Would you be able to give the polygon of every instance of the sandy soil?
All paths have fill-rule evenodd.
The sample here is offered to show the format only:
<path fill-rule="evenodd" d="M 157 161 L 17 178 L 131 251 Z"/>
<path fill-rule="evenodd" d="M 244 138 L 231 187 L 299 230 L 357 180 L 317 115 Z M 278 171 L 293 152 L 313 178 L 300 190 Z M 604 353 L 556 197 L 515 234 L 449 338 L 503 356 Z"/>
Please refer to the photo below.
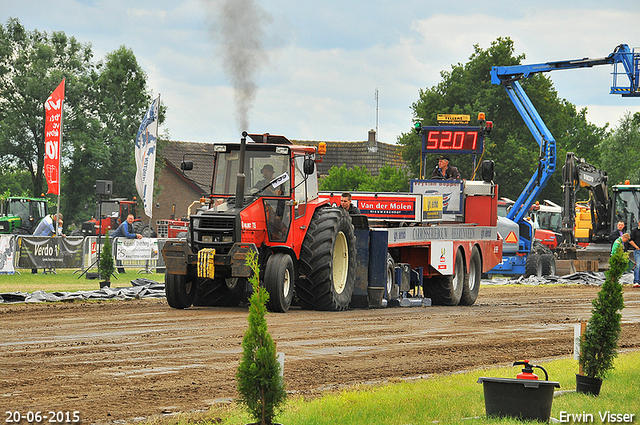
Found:
<path fill-rule="evenodd" d="M 5 422 L 9 411 L 78 412 L 83 423 L 129 422 L 136 418 L 203 409 L 220 400 L 236 396 L 235 373 L 241 351 L 241 342 L 246 325 L 247 308 L 193 308 L 181 311 L 169 308 L 164 300 L 120 301 L 0 305 L 0 363 L 2 367 L 0 394 Z M 599 288 L 585 285 L 504 287 L 483 285 L 477 303 L 470 307 L 431 307 L 359 310 L 336 313 L 291 310 L 285 314 L 270 314 L 267 322 L 280 351 L 285 353 L 285 378 L 288 390 L 308 396 L 352 384 L 464 370 L 480 366 L 508 363 L 522 358 L 537 359 L 572 355 L 573 324 L 588 320 L 592 300 Z M 640 349 L 640 290 L 626 287 L 621 349 Z"/>

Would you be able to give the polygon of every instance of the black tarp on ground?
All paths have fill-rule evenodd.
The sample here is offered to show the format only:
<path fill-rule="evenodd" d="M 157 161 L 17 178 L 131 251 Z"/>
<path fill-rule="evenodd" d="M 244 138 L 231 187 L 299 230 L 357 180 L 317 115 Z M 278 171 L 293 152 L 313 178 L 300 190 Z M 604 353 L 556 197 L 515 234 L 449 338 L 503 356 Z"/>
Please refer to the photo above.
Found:
<path fill-rule="evenodd" d="M 32 293 L 18 292 L 4 293 L 0 293 L 0 303 L 27 303 L 50 302 L 82 300 L 100 300 L 115 299 L 124 300 L 148 298 L 165 298 L 165 285 L 145 278 L 140 278 L 131 281 L 131 287 L 118 287 L 116 288 L 104 287 L 98 290 L 88 291 L 64 292 L 58 292 L 48 293 L 44 291 L 36 291 Z"/>

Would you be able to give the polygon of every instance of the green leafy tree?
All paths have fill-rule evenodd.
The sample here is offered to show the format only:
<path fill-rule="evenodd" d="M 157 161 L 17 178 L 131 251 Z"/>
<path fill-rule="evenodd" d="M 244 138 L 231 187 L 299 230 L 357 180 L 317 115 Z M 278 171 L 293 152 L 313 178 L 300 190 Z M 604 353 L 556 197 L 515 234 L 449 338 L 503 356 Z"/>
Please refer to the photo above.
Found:
<path fill-rule="evenodd" d="M 407 170 L 398 169 L 388 165 L 384 165 L 380 170 L 378 176 L 372 178 L 368 181 L 362 182 L 357 189 L 358 191 L 379 192 L 409 192 L 410 178 Z"/>
<path fill-rule="evenodd" d="M 85 220 L 93 214 L 96 197 L 94 187 L 95 179 L 113 180 L 115 196 L 131 198 L 136 195 L 134 179 L 136 167 L 134 161 L 134 139 L 143 116 L 153 99 L 146 86 L 147 76 L 138 64 L 132 51 L 124 46 L 108 54 L 105 59 L 95 63 L 90 44 L 83 44 L 62 32 L 27 31 L 16 18 L 10 18 L 5 25 L 0 25 L 0 156 L 7 169 L 27 170 L 31 177 L 28 193 L 36 197 L 47 190 L 43 173 L 44 151 L 44 102 L 62 80 L 66 78 L 63 128 L 61 194 L 61 207 L 68 222 Z M 163 122 L 166 108 L 161 105 L 159 122 Z"/>
<path fill-rule="evenodd" d="M 614 360 L 617 355 L 617 344 L 621 330 L 621 311 L 624 307 L 623 291 L 619 279 L 628 266 L 628 257 L 620 245 L 609 260 L 610 269 L 606 272 L 606 279 L 598 293 L 597 298 L 592 301 L 592 313 L 585 332 L 581 339 L 579 361 L 585 375 L 592 378 L 603 378 L 614 365 Z"/>
<path fill-rule="evenodd" d="M 500 37 L 491 43 L 489 48 L 483 49 L 478 45 L 474 45 L 474 52 L 467 63 L 452 65 L 451 70 L 441 72 L 442 81 L 435 86 L 420 90 L 418 100 L 412 104 L 414 119 L 421 122 L 424 126 L 437 125 L 437 113 L 469 114 L 473 121 L 479 112 L 485 112 L 487 119 L 494 121 L 494 130 L 485 141 L 485 152 L 477 162 L 487 159 L 495 160 L 496 168 L 495 180 L 500 186 L 500 195 L 514 199 L 518 197 L 537 168 L 539 147 L 503 88 L 490 82 L 490 71 L 492 66 L 504 66 L 520 64 L 526 56 L 514 54 L 515 48 L 512 39 Z M 561 169 L 567 147 L 580 148 L 580 152 L 589 152 L 589 146 L 596 146 L 604 131 L 586 122 L 586 111 L 577 112 L 574 105 L 559 97 L 548 77 L 540 73 L 520 81 L 522 86 L 556 140 L 558 154 L 557 171 L 541 194 L 541 197 L 561 202 Z M 422 174 L 428 176 L 436 163 L 435 155 L 429 155 L 425 164 L 421 164 L 421 138 L 412 131 L 399 136 L 399 142 L 403 147 L 403 157 L 409 164 L 412 172 L 415 176 L 423 167 Z M 460 169 L 463 178 L 470 179 L 474 172 L 472 160 L 469 155 L 457 155 L 452 158 L 452 164 Z M 590 137 L 582 139 L 586 135 Z"/>
<path fill-rule="evenodd" d="M 246 407 L 251 417 L 258 423 L 264 425 L 272 424 L 277 413 L 286 399 L 286 393 L 283 380 L 280 375 L 280 365 L 277 359 L 276 346 L 268 330 L 265 316 L 267 312 L 266 305 L 269 295 L 266 289 L 260 285 L 258 260 L 255 252 L 251 251 L 248 256 L 246 262 L 253 272 L 250 282 L 253 288 L 253 292 L 249 300 L 248 326 L 242 342 L 243 353 L 236 376 L 240 395 L 239 402 Z"/>
<path fill-rule="evenodd" d="M 620 120 L 618 125 L 602 142 L 596 150 L 601 155 L 601 168 L 608 173 L 610 184 L 616 184 L 621 183 L 628 179 L 634 184 L 640 183 L 640 169 L 637 167 L 640 162 L 640 113 L 637 112 L 633 115 L 628 111 Z"/>
<path fill-rule="evenodd" d="M 365 166 L 356 166 L 348 170 L 345 164 L 340 167 L 333 166 L 329 171 L 328 175 L 324 177 L 320 183 L 320 189 L 326 191 L 356 191 L 363 184 L 370 182 L 372 178 L 371 174 Z"/>
<path fill-rule="evenodd" d="M 47 33 L 36 31 L 27 31 L 15 18 L 10 18 L 5 25 L 0 25 L 0 150 L 3 162 L 28 171 L 31 176 L 30 195 L 37 196 L 46 191 L 43 169 L 45 148 L 44 143 L 44 102 L 65 76 L 68 89 L 64 107 L 71 112 L 65 118 L 64 127 L 72 126 L 80 106 L 81 93 L 87 74 L 90 70 L 92 53 L 89 45 L 79 43 L 74 37 L 68 37 L 62 32 Z"/>

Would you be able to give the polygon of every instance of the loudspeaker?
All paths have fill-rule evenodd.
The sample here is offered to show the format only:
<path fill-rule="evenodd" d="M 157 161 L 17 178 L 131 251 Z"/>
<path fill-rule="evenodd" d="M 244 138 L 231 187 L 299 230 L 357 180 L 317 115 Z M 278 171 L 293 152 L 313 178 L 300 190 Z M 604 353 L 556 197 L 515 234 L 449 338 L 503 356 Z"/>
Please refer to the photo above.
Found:
<path fill-rule="evenodd" d="M 482 173 L 481 171 L 482 180 L 486 182 L 490 182 L 493 180 L 494 176 L 494 161 L 490 160 L 484 160 L 482 163 Z"/>
<path fill-rule="evenodd" d="M 111 195 L 112 193 L 112 181 L 102 180 L 96 180 L 96 186 L 95 184 L 96 194 L 103 195 Z"/>

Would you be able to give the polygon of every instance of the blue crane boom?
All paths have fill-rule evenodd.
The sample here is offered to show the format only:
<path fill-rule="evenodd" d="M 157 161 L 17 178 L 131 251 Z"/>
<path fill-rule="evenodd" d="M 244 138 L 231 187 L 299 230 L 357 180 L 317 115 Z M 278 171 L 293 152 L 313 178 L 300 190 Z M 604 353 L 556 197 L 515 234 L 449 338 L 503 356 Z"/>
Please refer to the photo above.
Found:
<path fill-rule="evenodd" d="M 519 80 L 530 77 L 538 73 L 564 69 L 587 68 L 600 65 L 614 65 L 613 82 L 610 94 L 620 94 L 625 97 L 636 97 L 640 96 L 638 85 L 640 74 L 640 54 L 631 49 L 625 44 L 619 44 L 611 54 L 603 58 L 591 59 L 587 58 L 525 65 L 501 66 L 494 66 L 491 70 L 491 83 L 502 85 L 540 147 L 539 160 L 537 169 L 509 212 L 507 218 L 520 225 L 519 254 L 527 254 L 531 252 L 533 239 L 533 233 L 531 224 L 524 220 L 530 208 L 537 198 L 540 192 L 546 185 L 556 168 L 556 141 L 522 87 Z M 520 270 L 519 266 L 512 269 Z"/>

